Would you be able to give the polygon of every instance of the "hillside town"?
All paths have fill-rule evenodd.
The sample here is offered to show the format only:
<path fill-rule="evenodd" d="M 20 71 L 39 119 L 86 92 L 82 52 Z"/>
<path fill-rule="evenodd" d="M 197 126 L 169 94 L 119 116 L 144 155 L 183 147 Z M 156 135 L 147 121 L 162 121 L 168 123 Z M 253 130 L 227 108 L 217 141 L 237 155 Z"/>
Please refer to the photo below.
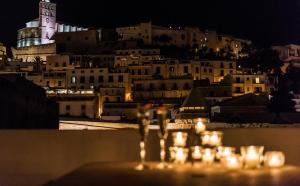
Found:
<path fill-rule="evenodd" d="M 85 28 L 78 26 L 65 24 L 56 20 L 56 5 L 48 0 L 42 0 L 39 4 L 39 17 L 26 23 L 24 28 L 17 31 L 17 40 L 16 47 L 6 48 L 4 44 L 0 44 L 0 77 L 11 80 L 13 76 L 21 77 L 44 90 L 48 99 L 57 103 L 57 113 L 62 118 L 69 118 L 117 122 L 131 122 L 136 120 L 137 107 L 142 104 L 151 103 L 153 107 L 151 114 L 152 121 L 156 119 L 155 109 L 163 105 L 167 107 L 169 120 L 186 119 L 204 117 L 217 122 L 240 123 L 292 123 L 299 122 L 300 103 L 299 80 L 297 74 L 300 70 L 300 46 L 291 44 L 284 46 L 272 46 L 268 48 L 258 48 L 249 40 L 223 34 L 217 31 L 185 26 L 160 26 L 150 21 L 114 28 Z"/>

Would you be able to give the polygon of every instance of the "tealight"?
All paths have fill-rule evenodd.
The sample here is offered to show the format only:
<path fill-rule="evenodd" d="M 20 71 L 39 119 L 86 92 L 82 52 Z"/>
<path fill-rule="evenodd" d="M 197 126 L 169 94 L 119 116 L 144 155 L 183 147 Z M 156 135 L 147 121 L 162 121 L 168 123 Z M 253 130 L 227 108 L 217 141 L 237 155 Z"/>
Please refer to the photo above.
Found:
<path fill-rule="evenodd" d="M 195 147 L 191 147 L 192 153 L 192 159 L 195 160 L 200 160 L 202 156 L 201 151 L 201 147 L 199 146 L 193 146 Z"/>
<path fill-rule="evenodd" d="M 278 168 L 284 166 L 285 162 L 285 156 L 283 152 L 275 151 L 270 151 L 265 153 L 264 161 L 264 165 L 267 167 L 272 168 Z"/>
<path fill-rule="evenodd" d="M 204 124 L 202 119 L 199 119 L 195 126 L 195 130 L 196 134 L 199 134 L 205 131 L 206 129 L 206 125 Z"/>
<path fill-rule="evenodd" d="M 202 157 L 202 161 L 204 164 L 208 164 L 209 165 L 213 163 L 215 159 L 216 151 L 215 149 L 207 148 L 201 150 Z"/>
<path fill-rule="evenodd" d="M 233 154 L 235 154 L 236 148 L 232 147 L 227 147 L 221 146 L 217 148 L 217 150 L 216 159 L 221 160 L 219 159 L 225 158 Z"/>
<path fill-rule="evenodd" d="M 186 148 L 177 148 L 175 151 L 175 160 L 174 162 L 179 164 L 183 164 L 187 161 L 188 155 L 189 150 Z"/>
<path fill-rule="evenodd" d="M 169 147 L 170 156 L 170 160 L 171 162 L 175 161 L 177 147 Z"/>
<path fill-rule="evenodd" d="M 183 132 L 177 132 L 172 134 L 173 138 L 173 140 L 174 146 L 179 147 L 185 147 L 186 145 L 187 138 L 188 134 Z"/>
<path fill-rule="evenodd" d="M 223 134 L 224 133 L 215 131 L 211 132 L 207 131 L 208 132 L 204 132 L 201 137 L 202 141 L 203 146 L 204 145 L 213 146 L 213 147 L 222 145 L 222 140 Z"/>
<path fill-rule="evenodd" d="M 241 147 L 241 151 L 242 157 L 244 164 L 245 168 L 256 169 L 254 168 L 259 168 L 261 164 L 261 159 L 262 161 L 264 148 L 263 146 L 249 146 L 247 147 Z"/>
<path fill-rule="evenodd" d="M 227 156 L 222 158 L 221 161 L 222 165 L 226 168 L 230 170 L 238 170 L 242 168 L 243 166 L 243 162 L 241 156 L 237 154 L 231 154 Z"/>

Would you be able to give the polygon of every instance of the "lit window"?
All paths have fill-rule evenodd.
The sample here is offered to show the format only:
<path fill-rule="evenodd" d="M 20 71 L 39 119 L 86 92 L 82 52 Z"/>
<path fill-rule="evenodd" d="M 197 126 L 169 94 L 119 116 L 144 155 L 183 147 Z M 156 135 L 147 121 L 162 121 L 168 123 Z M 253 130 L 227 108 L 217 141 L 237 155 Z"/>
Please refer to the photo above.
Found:
<path fill-rule="evenodd" d="M 71 81 L 72 84 L 75 84 L 76 82 L 76 77 L 74 76 L 72 76 Z"/>
<path fill-rule="evenodd" d="M 260 79 L 258 78 L 255 79 L 256 84 L 259 84 L 260 83 Z"/>

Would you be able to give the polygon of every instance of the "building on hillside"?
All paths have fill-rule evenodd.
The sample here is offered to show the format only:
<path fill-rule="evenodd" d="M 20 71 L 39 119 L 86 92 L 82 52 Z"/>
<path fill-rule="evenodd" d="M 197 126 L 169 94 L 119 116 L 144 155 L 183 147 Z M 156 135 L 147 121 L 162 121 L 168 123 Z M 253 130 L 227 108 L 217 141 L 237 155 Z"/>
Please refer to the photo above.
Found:
<path fill-rule="evenodd" d="M 266 96 L 251 94 L 246 94 L 246 95 L 235 97 L 231 99 L 218 103 L 214 106 L 211 107 L 211 112 L 212 120 L 219 122 L 240 123 L 271 123 L 273 119 L 272 114 L 268 111 L 267 107 L 268 103 L 268 99 Z"/>
<path fill-rule="evenodd" d="M 56 91 L 48 90 L 48 96 L 56 100 L 59 106 L 59 115 L 62 117 L 77 117 L 93 119 L 99 119 L 100 117 L 100 98 L 93 90 L 77 91 L 69 91 L 65 89 L 57 89 Z"/>
<path fill-rule="evenodd" d="M 76 26 L 73 26 L 61 23 L 58 23 L 56 19 L 56 5 L 55 3 L 51 3 L 50 0 L 41 0 L 39 4 L 39 16 L 38 18 L 26 23 L 26 27 L 19 30 L 18 31 L 18 35 L 17 48 L 23 47 L 27 47 L 37 45 L 47 44 L 54 43 L 54 39 L 53 38 L 55 34 L 55 33 L 66 32 L 75 32 L 85 30 L 84 28 Z"/>
<path fill-rule="evenodd" d="M 184 47 L 188 46 L 197 49 L 206 48 L 210 48 L 216 51 L 223 49 L 233 50 L 232 51 L 235 55 L 239 55 L 243 48 L 247 45 L 251 45 L 251 41 L 242 39 L 236 38 L 232 36 L 218 35 L 216 31 L 202 30 L 198 28 L 194 27 L 168 27 L 153 25 L 152 22 L 146 22 L 135 25 L 115 28 L 119 36 L 119 40 L 141 40 L 147 45 L 174 45 L 178 47 Z"/>
<path fill-rule="evenodd" d="M 205 118 L 209 118 L 209 105 L 203 95 L 201 90 L 197 88 L 195 88 L 191 90 L 189 94 L 186 98 L 183 104 L 181 105 L 179 115 L 181 120 L 182 119 L 186 119 Z"/>
<path fill-rule="evenodd" d="M 278 52 L 279 56 L 280 59 L 284 62 L 284 66 L 282 67 L 282 71 L 285 72 L 286 72 L 287 68 L 289 67 L 290 63 L 300 63 L 300 45 L 289 44 L 291 45 L 281 46 L 273 46 L 272 49 Z"/>
<path fill-rule="evenodd" d="M 134 86 L 133 95 L 135 101 L 140 100 L 138 101 L 155 100 L 161 100 L 176 99 L 180 100 L 185 98 L 189 95 L 190 91 L 193 86 L 193 80 L 191 79 L 181 78 L 178 78 L 174 79 L 159 79 L 141 80 L 137 80 L 133 82 L 133 88 Z"/>
<path fill-rule="evenodd" d="M 231 75 L 232 83 L 232 93 L 234 97 L 252 93 L 252 94 L 256 94 L 256 95 L 264 93 L 269 93 L 270 91 L 268 86 L 268 82 L 267 78 L 265 74 L 247 73 L 243 73 L 239 74 L 235 74 Z"/>

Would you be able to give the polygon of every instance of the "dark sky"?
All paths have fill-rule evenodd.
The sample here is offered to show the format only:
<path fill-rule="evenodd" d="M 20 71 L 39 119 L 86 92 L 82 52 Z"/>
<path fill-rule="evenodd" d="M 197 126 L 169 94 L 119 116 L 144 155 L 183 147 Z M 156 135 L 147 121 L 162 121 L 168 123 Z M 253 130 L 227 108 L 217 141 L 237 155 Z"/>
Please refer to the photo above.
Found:
<path fill-rule="evenodd" d="M 251 39 L 257 44 L 261 45 L 282 44 L 293 43 L 300 44 L 300 0 L 179 0 L 138 0 L 71 0 L 51 0 L 58 4 L 58 20 L 61 21 L 87 27 L 113 27 L 117 25 L 125 25 L 151 19 L 153 23 L 157 24 L 182 26 L 187 25 L 198 26 L 202 28 L 215 29 L 220 33 L 233 34 L 242 37 Z M 24 27 L 25 22 L 37 17 L 38 15 L 38 0 L 2 0 L 0 7 L 0 41 L 10 46 L 15 44 L 17 29 Z"/>

